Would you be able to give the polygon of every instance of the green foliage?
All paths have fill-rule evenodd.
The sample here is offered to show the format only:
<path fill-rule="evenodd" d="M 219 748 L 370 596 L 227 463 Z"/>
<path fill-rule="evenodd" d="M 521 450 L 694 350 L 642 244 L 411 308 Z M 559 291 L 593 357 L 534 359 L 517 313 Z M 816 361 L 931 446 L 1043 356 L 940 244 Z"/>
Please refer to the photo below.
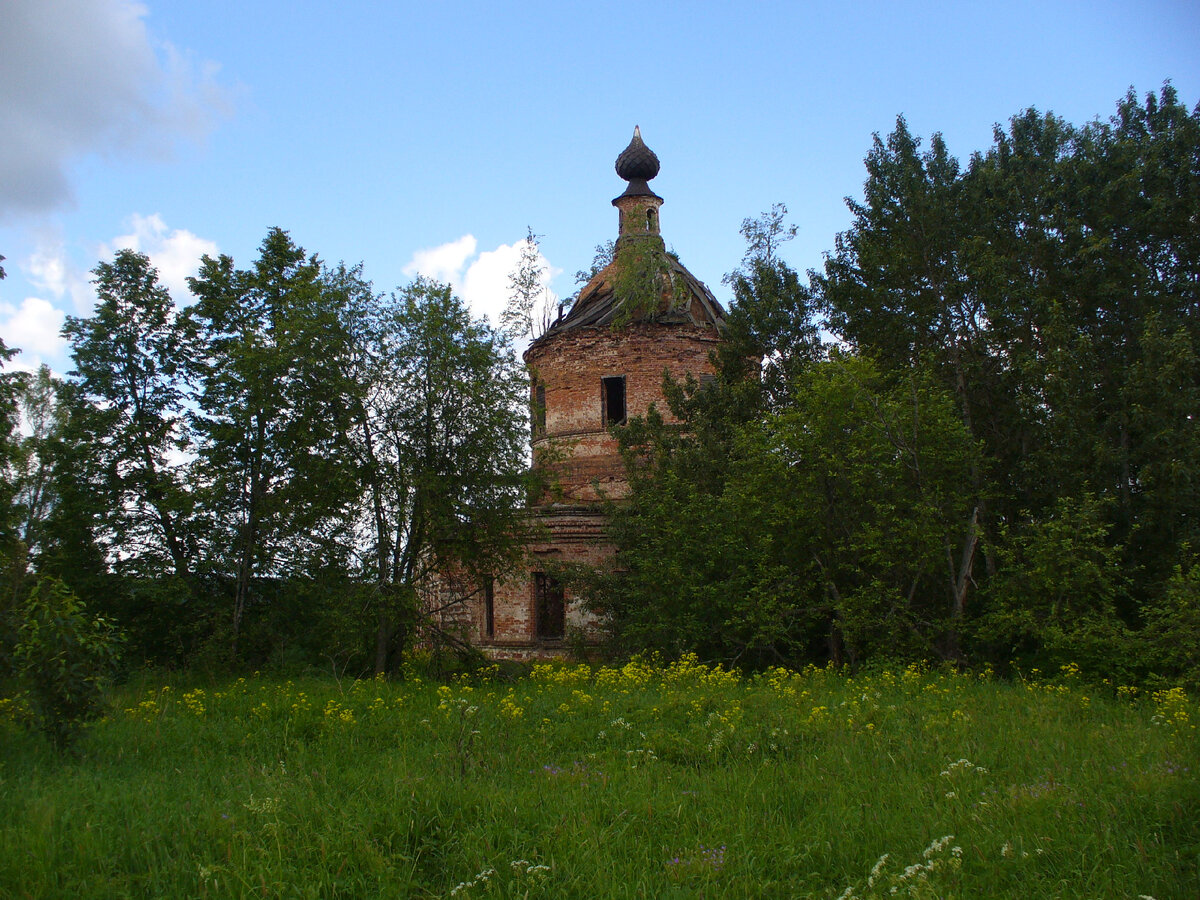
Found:
<path fill-rule="evenodd" d="M 747 247 L 743 259 L 743 265 L 748 266 L 755 262 L 759 262 L 770 265 L 776 262 L 776 258 L 780 245 L 794 239 L 798 231 L 797 225 L 786 223 L 787 207 L 782 203 L 776 203 L 756 219 L 747 218 L 743 220 L 740 231 L 746 241 Z"/>
<path fill-rule="evenodd" d="M 733 302 L 717 359 L 720 377 L 726 384 L 743 383 L 742 402 L 776 408 L 784 404 L 790 380 L 801 373 L 806 366 L 824 355 L 818 328 L 818 310 L 811 291 L 801 280 L 799 274 L 777 256 L 780 245 L 794 237 L 797 227 L 785 224 L 786 206 L 774 203 L 769 212 L 743 222 L 741 231 L 748 243 L 742 266 L 724 279 L 733 291 Z"/>
<path fill-rule="evenodd" d="M 962 168 L 935 134 L 926 152 L 901 119 L 886 140 L 877 137 L 868 158 L 864 200 L 850 205 L 856 219 L 812 284 L 815 300 L 827 309 L 830 327 L 858 351 L 872 355 L 888 373 L 924 366 L 954 395 L 963 425 L 982 450 L 981 466 L 971 476 L 986 564 L 975 579 L 1002 602 L 990 615 L 1006 608 L 1010 633 L 1048 627 L 1057 634 L 1017 642 L 1071 654 L 1088 633 L 1087 661 L 1112 662 L 1131 651 L 1126 628 L 1136 628 L 1162 595 L 1183 542 L 1195 543 L 1200 501 L 1196 478 L 1200 392 L 1200 317 L 1195 316 L 1200 249 L 1194 224 L 1200 212 L 1200 108 L 1189 112 L 1168 83 L 1158 95 L 1124 97 L 1112 118 L 1075 127 L 1050 114 L 1027 110 L 996 130 L 994 145 Z M 1098 554 L 1126 574 L 1118 590 L 1101 576 L 1086 576 L 1090 593 L 1075 602 L 1112 608 L 1117 615 L 1054 626 L 1043 609 L 1051 562 L 1033 551 L 1040 534 L 1061 554 L 1083 553 L 1078 563 L 1055 560 L 1065 583 L 1085 575 Z M 1081 543 L 1064 535 L 1062 502 L 1092 504 L 1096 526 Z M 1033 596 L 1016 588 L 1021 582 L 1039 586 Z"/>
<path fill-rule="evenodd" d="M 27 430 L 15 436 L 6 471 L 11 492 L 9 515 L 12 528 L 4 560 L 5 597 L 10 603 L 25 597 L 30 589 L 28 578 L 33 572 L 59 577 L 79 593 L 88 590 L 105 569 L 94 528 L 104 506 L 104 496 L 97 486 L 98 476 L 94 436 L 87 426 L 91 413 L 72 384 L 54 377 L 46 366 L 19 380 L 16 400 L 18 413 Z"/>
<path fill-rule="evenodd" d="M 98 717 L 103 709 L 103 688 L 118 659 L 121 641 L 114 625 L 103 617 L 90 617 L 82 602 L 58 579 L 42 579 L 34 588 L 20 613 L 17 644 L 14 655 L 17 677 L 26 687 L 37 727 L 61 750 L 70 749 L 88 722 Z"/>
<path fill-rule="evenodd" d="M 993 654 L 1003 660 L 1045 656 L 1043 664 L 1055 667 L 1073 661 L 1091 671 L 1126 679 L 1131 675 L 1131 660 L 1124 657 L 1129 641 L 1115 608 L 1126 582 L 1120 563 L 1121 547 L 1110 546 L 1102 502 L 1087 494 L 1078 500 L 1063 498 L 1048 516 L 1002 528 L 995 549 L 999 573 L 989 581 L 986 594 L 986 611 L 979 621 L 979 637 L 993 646 Z"/>
<path fill-rule="evenodd" d="M 235 586 L 231 621 L 234 644 L 257 577 L 304 571 L 339 553 L 338 539 L 355 492 L 355 474 L 345 449 L 354 385 L 347 376 L 351 347 L 341 313 L 348 298 L 324 277 L 317 257 L 309 257 L 281 228 L 270 229 L 252 268 L 238 271 L 230 257 L 204 258 L 199 276 L 189 282 L 197 301 L 188 314 L 201 339 L 193 370 L 198 384 L 199 482 L 205 486 L 199 500 L 209 536 L 208 568 L 232 580 Z"/>
<path fill-rule="evenodd" d="M 621 571 L 601 579 L 594 603 L 607 614 L 619 647 L 657 649 L 672 655 L 692 649 L 704 658 L 753 666 L 825 656 L 856 662 L 878 652 L 918 657 L 957 655 L 962 608 L 957 591 L 973 521 L 970 482 L 974 451 L 948 396 L 920 373 L 893 384 L 868 360 L 837 354 L 827 361 L 811 363 L 791 382 L 784 409 L 732 425 L 720 413 L 709 419 L 708 389 L 693 395 L 683 433 L 655 415 L 631 424 L 622 437 L 633 489 L 629 504 L 613 509 L 613 533 L 621 552 Z"/>
<path fill-rule="evenodd" d="M 618 328 L 635 321 L 653 317 L 670 308 L 684 290 L 677 282 L 668 253 L 657 236 L 624 238 L 616 244 L 614 256 L 614 273 L 612 286 L 619 309 L 613 320 L 613 327 Z"/>
<path fill-rule="evenodd" d="M 550 327 L 552 311 L 550 303 L 551 296 L 545 284 L 547 270 L 540 252 L 539 239 L 530 226 L 521 247 L 521 255 L 516 269 L 508 275 L 509 298 L 500 318 L 500 330 L 514 341 L 523 338 L 537 338 Z"/>
<path fill-rule="evenodd" d="M 190 337 L 176 313 L 171 299 L 146 255 L 127 249 L 118 251 L 112 263 L 102 262 L 93 270 L 99 302 L 89 318 L 68 317 L 62 332 L 71 342 L 75 382 L 88 403 L 84 408 L 94 449 L 94 464 L 102 474 L 101 489 L 106 502 L 102 526 L 105 542 L 125 549 L 114 562 L 123 570 L 153 577 L 170 572 L 184 579 L 195 570 L 199 548 L 195 532 L 193 478 L 175 458 L 188 454 L 191 444 L 185 417 L 186 386 L 182 377 L 192 355 Z"/>
<path fill-rule="evenodd" d="M 391 669 L 412 640 L 416 614 L 416 587 L 434 571 L 456 571 L 473 582 L 502 569 L 518 554 L 525 529 L 520 510 L 531 484 L 526 460 L 528 381 L 517 362 L 510 342 L 484 322 L 473 320 L 462 300 L 446 285 L 420 278 L 386 299 L 363 296 L 348 325 L 356 341 L 353 369 L 360 390 L 351 409 L 349 446 L 359 472 L 363 515 L 368 524 L 361 577 L 374 583 L 372 606 L 378 613 L 375 671 Z"/>
<path fill-rule="evenodd" d="M 1189 545 L 1182 548 L 1183 560 L 1175 566 L 1161 598 L 1144 606 L 1145 626 L 1139 634 L 1142 665 L 1154 676 L 1183 682 L 1193 689 L 1200 688 L 1200 560 Z"/>

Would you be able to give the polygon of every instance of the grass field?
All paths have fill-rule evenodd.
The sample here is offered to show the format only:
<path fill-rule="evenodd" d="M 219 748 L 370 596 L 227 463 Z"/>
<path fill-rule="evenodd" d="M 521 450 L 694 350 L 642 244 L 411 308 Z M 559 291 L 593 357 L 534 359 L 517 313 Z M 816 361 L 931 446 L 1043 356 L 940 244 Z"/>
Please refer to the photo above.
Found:
<path fill-rule="evenodd" d="M 774 671 L 748 679 L 686 661 L 666 667 L 634 662 L 621 668 L 539 666 L 515 681 L 492 674 L 441 685 L 413 677 L 400 682 L 255 678 L 208 683 L 143 679 L 118 691 L 112 712 L 84 737 L 77 757 L 58 758 L 43 739 L 19 727 L 20 703 L 0 700 L 0 897 L 520 897 L 571 898 L 668 897 L 1189 898 L 1200 897 L 1200 761 L 1196 702 L 1177 689 L 1147 695 L 1128 688 L 1083 685 L 1072 670 L 1013 681 L 911 668 L 850 676 L 827 670 Z"/>

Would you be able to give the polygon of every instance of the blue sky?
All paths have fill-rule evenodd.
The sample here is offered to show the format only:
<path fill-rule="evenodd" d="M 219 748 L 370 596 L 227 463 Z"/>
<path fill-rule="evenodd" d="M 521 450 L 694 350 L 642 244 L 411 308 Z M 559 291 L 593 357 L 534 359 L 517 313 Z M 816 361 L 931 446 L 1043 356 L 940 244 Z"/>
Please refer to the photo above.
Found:
<path fill-rule="evenodd" d="M 227 253 L 246 267 L 269 228 L 278 225 L 326 261 L 360 262 L 378 290 L 391 290 L 419 271 L 452 281 L 480 314 L 501 309 L 517 245 L 530 225 L 540 236 L 553 292 L 567 298 L 596 244 L 615 236 L 616 214 L 609 201 L 624 189 L 612 166 L 637 124 L 663 164 L 653 187 L 664 198 L 663 235 L 691 270 L 725 300 L 721 279 L 743 255 L 739 222 L 783 201 L 801 231 L 784 255 L 799 269 L 815 267 L 849 220 L 843 198 L 860 195 L 872 132 L 889 133 L 899 113 L 922 138 L 939 130 L 960 159 L 989 146 L 993 126 L 1032 105 L 1078 123 L 1109 115 L 1129 87 L 1144 95 L 1170 78 L 1189 107 L 1200 101 L 1200 9 L 1195 2 L 783 3 L 526 3 L 221 0 L 2 0 L 0 21 L 0 249 L 9 278 L 0 283 L 0 338 L 24 349 L 19 364 L 70 368 L 58 331 L 64 314 L 87 315 L 92 307 L 89 270 L 124 244 L 149 253 L 181 304 L 189 299 L 182 285 L 203 253 Z"/>

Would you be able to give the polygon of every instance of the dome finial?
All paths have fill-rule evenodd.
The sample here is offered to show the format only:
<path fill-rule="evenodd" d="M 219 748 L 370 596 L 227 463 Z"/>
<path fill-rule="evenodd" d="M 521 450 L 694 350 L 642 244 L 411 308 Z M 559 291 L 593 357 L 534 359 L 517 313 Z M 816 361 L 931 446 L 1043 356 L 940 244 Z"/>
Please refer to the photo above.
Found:
<path fill-rule="evenodd" d="M 656 154 L 645 145 L 640 130 L 640 126 L 635 126 L 633 137 L 628 145 L 617 158 L 615 168 L 619 176 L 630 183 L 623 196 L 632 196 L 641 195 L 656 196 L 646 183 L 659 173 L 660 163 Z"/>

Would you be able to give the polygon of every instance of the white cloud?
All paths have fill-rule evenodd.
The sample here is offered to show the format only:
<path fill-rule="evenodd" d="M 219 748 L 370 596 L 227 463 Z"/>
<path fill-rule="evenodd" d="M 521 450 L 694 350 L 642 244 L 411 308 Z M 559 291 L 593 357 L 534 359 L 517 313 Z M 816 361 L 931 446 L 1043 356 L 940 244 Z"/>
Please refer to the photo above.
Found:
<path fill-rule="evenodd" d="M 494 326 L 498 323 L 510 296 L 509 278 L 518 266 L 520 258 L 519 242 L 511 245 L 501 245 L 494 250 L 481 253 L 470 264 L 460 282 L 456 285 L 459 294 L 471 309 L 475 316 L 487 316 Z"/>
<path fill-rule="evenodd" d="M 65 314 L 48 301 L 37 297 L 27 297 L 18 308 L 6 303 L 0 303 L 0 334 L 9 348 L 20 348 L 22 353 L 9 364 L 10 369 L 33 371 L 43 362 L 53 366 L 66 356 L 67 343 L 60 334 Z"/>
<path fill-rule="evenodd" d="M 169 229 L 158 213 L 146 217 L 135 213 L 129 220 L 130 233 L 117 237 L 101 247 L 100 258 L 110 259 L 118 248 L 127 248 L 145 253 L 159 273 L 159 281 L 167 287 L 177 304 L 182 305 L 190 299 L 186 278 L 197 274 L 201 256 L 205 254 L 215 257 L 219 252 L 215 242 L 200 237 L 185 229 Z"/>
<path fill-rule="evenodd" d="M 406 276 L 413 277 L 419 275 L 445 283 L 456 285 L 461 281 L 463 269 L 468 259 L 475 254 L 477 242 L 473 235 L 467 234 L 455 241 L 431 248 L 418 250 L 403 271 Z"/>
<path fill-rule="evenodd" d="M 524 241 L 518 241 L 476 254 L 477 240 L 469 234 L 457 240 L 432 248 L 417 251 L 403 272 L 410 276 L 421 275 L 451 284 L 470 309 L 474 318 L 486 317 L 496 327 L 510 296 L 509 277 L 518 267 Z M 548 309 L 556 312 L 557 297 L 549 288 L 551 279 L 560 272 L 539 252 L 539 263 L 544 269 L 542 282 Z"/>
<path fill-rule="evenodd" d="M 22 352 L 10 365 L 16 369 L 34 369 L 43 361 L 57 371 L 69 366 L 68 343 L 58 335 L 67 314 L 85 317 L 93 315 L 97 298 L 90 271 L 75 263 L 61 236 L 48 232 L 39 237 L 34 251 L 20 262 L 19 269 L 35 293 L 16 307 L 11 303 L 0 304 L 0 335 L 8 346 L 20 348 Z M 186 230 L 169 228 L 158 214 L 146 216 L 134 214 L 128 221 L 129 232 L 88 251 L 88 258 L 110 261 L 118 248 L 130 248 L 147 254 L 159 273 L 160 280 L 180 305 L 191 299 L 184 279 L 197 272 L 201 255 L 218 253 L 217 245 Z"/>
<path fill-rule="evenodd" d="M 31 255 L 23 261 L 21 268 L 37 290 L 48 294 L 57 301 L 69 300 L 74 315 L 90 315 L 95 304 L 96 296 L 90 281 L 92 275 L 73 264 L 60 240 L 42 240 Z"/>
<path fill-rule="evenodd" d="M 130 154 L 160 158 L 169 154 L 177 140 L 201 138 L 230 108 L 226 90 L 216 83 L 216 66 L 206 62 L 197 63 L 185 52 L 151 37 L 145 25 L 146 6 L 133 0 L 12 0 L 4 4 L 4 23 L 0 31 L 0 108 L 3 112 L 4 141 L 0 141 L 0 215 L 48 210 L 72 199 L 68 167 L 81 156 L 91 152 Z"/>

